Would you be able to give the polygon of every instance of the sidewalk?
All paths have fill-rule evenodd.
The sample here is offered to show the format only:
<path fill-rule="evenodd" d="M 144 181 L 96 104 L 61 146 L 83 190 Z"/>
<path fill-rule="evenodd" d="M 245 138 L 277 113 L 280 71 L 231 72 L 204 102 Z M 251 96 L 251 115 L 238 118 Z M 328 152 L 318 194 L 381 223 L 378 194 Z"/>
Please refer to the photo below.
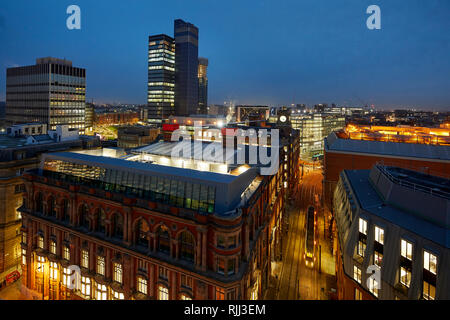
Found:
<path fill-rule="evenodd" d="M 14 283 L 0 289 L 0 300 L 29 300 L 28 298 L 21 293 L 21 279 L 16 280 Z"/>

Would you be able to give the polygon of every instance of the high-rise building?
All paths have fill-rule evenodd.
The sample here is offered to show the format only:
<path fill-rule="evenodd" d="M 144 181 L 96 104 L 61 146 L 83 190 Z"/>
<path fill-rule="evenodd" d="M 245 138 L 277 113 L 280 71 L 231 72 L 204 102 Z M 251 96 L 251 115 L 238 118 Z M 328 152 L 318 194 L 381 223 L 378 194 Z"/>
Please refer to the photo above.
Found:
<path fill-rule="evenodd" d="M 85 117 L 86 69 L 72 66 L 71 61 L 48 57 L 35 60 L 37 65 L 9 68 L 7 69 L 6 90 L 6 119 L 9 124 L 15 124 L 37 122 L 47 123 L 49 130 L 55 130 L 57 125 L 68 125 L 72 129 L 77 128 L 80 133 L 84 133 Z"/>
<path fill-rule="evenodd" d="M 171 115 L 175 112 L 174 104 L 175 106 L 175 46 L 174 39 L 164 34 L 149 36 L 148 63 L 148 121 L 152 123 L 160 123 Z"/>
<path fill-rule="evenodd" d="M 198 112 L 196 113 L 203 114 L 207 114 L 208 112 L 208 81 L 207 74 L 208 60 L 209 59 L 200 57 L 198 60 L 198 102 L 199 100 L 198 107 Z"/>
<path fill-rule="evenodd" d="M 176 53 L 175 58 L 175 101 L 176 115 L 189 115 L 197 112 L 198 104 L 198 28 L 192 24 L 185 22 L 180 19 L 174 20 L 174 27 L 175 49 Z"/>

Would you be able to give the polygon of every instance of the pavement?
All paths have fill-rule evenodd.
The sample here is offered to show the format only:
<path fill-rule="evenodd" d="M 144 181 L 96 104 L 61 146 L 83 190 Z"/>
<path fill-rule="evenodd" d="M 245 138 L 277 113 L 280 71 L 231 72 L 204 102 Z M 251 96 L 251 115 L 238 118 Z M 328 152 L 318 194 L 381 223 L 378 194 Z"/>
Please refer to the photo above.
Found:
<path fill-rule="evenodd" d="M 319 168 L 314 170 L 309 170 L 303 177 L 301 181 L 300 192 L 294 200 L 292 204 L 287 207 L 287 211 L 289 224 L 289 229 L 283 239 L 283 260 L 276 264 L 272 264 L 274 277 L 271 277 L 268 289 L 265 294 L 265 299 L 292 300 L 324 300 L 330 298 L 329 292 L 332 288 L 336 288 L 335 265 L 335 259 L 332 251 L 332 242 L 327 229 L 327 224 L 324 220 L 324 215 L 321 204 L 320 197 L 322 193 L 322 181 L 323 177 Z M 306 267 L 304 257 L 306 217 L 306 212 L 310 204 L 314 206 L 317 213 L 316 238 L 317 242 L 315 249 L 316 262 L 314 268 Z M 320 263 L 320 273 L 319 270 L 319 261 Z"/>
<path fill-rule="evenodd" d="M 19 279 L 13 283 L 1 288 L 0 291 L 0 300 L 29 300 L 29 297 L 26 296 L 21 293 L 21 279 Z"/>

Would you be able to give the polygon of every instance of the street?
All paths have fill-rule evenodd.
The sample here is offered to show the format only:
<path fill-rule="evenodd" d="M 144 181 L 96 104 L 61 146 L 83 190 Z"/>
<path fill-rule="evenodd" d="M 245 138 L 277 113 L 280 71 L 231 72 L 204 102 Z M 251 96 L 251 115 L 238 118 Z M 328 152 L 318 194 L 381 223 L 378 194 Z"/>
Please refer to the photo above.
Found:
<path fill-rule="evenodd" d="M 274 299 L 289 300 L 295 299 L 310 300 L 328 299 L 328 294 L 331 288 L 336 288 L 335 283 L 335 271 L 334 258 L 330 250 L 331 243 L 329 238 L 325 236 L 324 227 L 325 229 L 323 212 L 320 202 L 320 197 L 322 193 L 322 174 L 320 169 L 310 170 L 302 179 L 301 184 L 300 192 L 288 208 L 288 215 L 289 227 L 284 239 L 283 248 L 283 259 L 279 267 L 275 295 Z M 308 267 L 305 264 L 304 254 L 305 250 L 305 243 L 306 213 L 310 205 L 314 207 L 317 213 L 315 233 L 317 242 L 314 251 L 315 261 L 314 268 Z"/>

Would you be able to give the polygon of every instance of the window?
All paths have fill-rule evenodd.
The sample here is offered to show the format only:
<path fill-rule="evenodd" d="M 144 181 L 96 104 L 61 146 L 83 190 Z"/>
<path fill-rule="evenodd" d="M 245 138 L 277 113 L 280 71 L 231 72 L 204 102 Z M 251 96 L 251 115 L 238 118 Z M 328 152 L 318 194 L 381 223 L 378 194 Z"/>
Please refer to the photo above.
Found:
<path fill-rule="evenodd" d="M 147 279 L 146 279 L 142 277 L 138 277 L 137 280 L 137 291 L 143 294 L 147 295 Z"/>
<path fill-rule="evenodd" d="M 90 297 L 91 291 L 91 281 L 89 277 L 82 276 L 81 279 L 81 292 L 84 296 L 89 297 Z"/>
<path fill-rule="evenodd" d="M 26 249 L 22 249 L 22 265 L 26 265 Z"/>
<path fill-rule="evenodd" d="M 359 218 L 359 232 L 365 235 L 367 235 L 367 221 L 361 218 Z"/>
<path fill-rule="evenodd" d="M 427 300 L 435 300 L 435 290 L 436 290 L 435 286 L 431 284 L 426 281 L 423 281 L 423 298 Z"/>
<path fill-rule="evenodd" d="M 23 231 L 22 234 L 22 242 L 23 244 L 27 244 L 27 232 Z"/>
<path fill-rule="evenodd" d="M 37 256 L 37 272 L 42 273 L 44 272 L 44 268 L 45 258 L 42 256 Z"/>
<path fill-rule="evenodd" d="M 228 248 L 235 248 L 237 245 L 236 236 L 232 236 L 228 237 Z"/>
<path fill-rule="evenodd" d="M 169 293 L 168 288 L 164 287 L 166 286 L 159 285 L 158 288 L 158 299 L 161 300 L 169 300 Z"/>
<path fill-rule="evenodd" d="M 216 286 L 216 290 L 215 292 L 216 296 L 216 300 L 225 300 L 225 290 L 221 288 L 217 287 Z"/>
<path fill-rule="evenodd" d="M 158 251 L 165 253 L 170 253 L 170 239 L 168 227 L 162 226 L 158 229 L 157 235 L 158 239 Z"/>
<path fill-rule="evenodd" d="M 85 268 L 89 268 L 89 252 L 87 250 L 83 249 L 81 252 L 81 267 Z"/>
<path fill-rule="evenodd" d="M 63 259 L 67 261 L 71 260 L 70 259 L 70 248 L 68 246 L 64 246 L 63 249 Z"/>
<path fill-rule="evenodd" d="M 142 245 L 140 246 L 148 247 L 147 232 L 148 234 L 149 228 L 147 222 L 142 219 L 140 219 L 137 224 L 137 237 L 136 241 L 137 245 Z"/>
<path fill-rule="evenodd" d="M 106 285 L 105 285 L 98 283 L 96 287 L 96 300 L 107 300 L 107 289 Z"/>
<path fill-rule="evenodd" d="M 411 286 L 410 285 L 411 279 L 411 271 L 404 267 L 401 267 L 400 270 L 400 283 L 401 283 L 407 287 Z"/>
<path fill-rule="evenodd" d="M 50 243 L 50 253 L 55 254 L 56 254 L 56 242 L 52 240 Z"/>
<path fill-rule="evenodd" d="M 112 290 L 112 299 L 115 300 L 124 300 L 124 294 L 116 291 L 114 290 Z"/>
<path fill-rule="evenodd" d="M 227 260 L 227 274 L 230 275 L 234 274 L 235 272 L 235 265 L 236 263 L 234 258 Z"/>
<path fill-rule="evenodd" d="M 433 274 L 436 275 L 437 271 L 437 257 L 431 253 L 426 251 L 424 251 L 424 268 Z"/>
<path fill-rule="evenodd" d="M 159 268 L 159 278 L 166 280 L 168 279 L 168 270 L 166 268 L 160 267 Z"/>
<path fill-rule="evenodd" d="M 56 262 L 50 262 L 50 279 L 55 280 L 57 279 L 58 275 L 58 266 Z"/>
<path fill-rule="evenodd" d="M 378 284 L 376 280 L 372 278 L 369 278 L 369 290 L 374 296 L 378 297 Z"/>
<path fill-rule="evenodd" d="M 192 289 L 192 277 L 187 276 L 185 275 L 181 275 L 181 285 L 182 287 Z"/>
<path fill-rule="evenodd" d="M 122 283 L 122 264 L 118 263 L 114 263 L 114 278 L 113 276 L 114 281 L 119 282 L 117 283 Z"/>
<path fill-rule="evenodd" d="M 227 292 L 227 300 L 235 300 L 235 291 L 233 288 L 232 290 Z"/>
<path fill-rule="evenodd" d="M 123 218 L 121 214 L 117 213 L 113 215 L 113 237 L 115 237 L 119 239 L 122 239 L 123 237 Z"/>
<path fill-rule="evenodd" d="M 80 226 L 81 226 L 87 229 L 89 228 L 89 219 L 88 221 L 89 210 L 86 204 L 82 204 L 80 208 Z"/>
<path fill-rule="evenodd" d="M 357 253 L 360 257 L 364 257 L 364 253 L 366 248 L 366 244 L 364 243 L 360 240 L 361 241 L 358 241 L 357 249 Z"/>
<path fill-rule="evenodd" d="M 375 227 L 375 241 L 383 245 L 384 243 L 384 229 L 380 228 L 376 226 Z"/>
<path fill-rule="evenodd" d="M 354 266 L 354 280 L 355 280 L 359 283 L 361 283 L 361 269 L 356 266 Z"/>
<path fill-rule="evenodd" d="M 102 256 L 97 256 L 97 273 L 104 276 L 105 274 L 105 258 Z"/>
<path fill-rule="evenodd" d="M 97 214 L 97 231 L 101 233 L 105 233 L 106 229 L 105 221 L 106 219 L 106 215 L 103 209 L 98 209 Z"/>
<path fill-rule="evenodd" d="M 185 294 L 181 294 L 180 296 L 180 300 L 191 300 L 193 299 L 189 296 Z"/>
<path fill-rule="evenodd" d="M 225 262 L 223 258 L 217 258 L 217 272 L 220 274 L 224 274 L 225 270 Z"/>
<path fill-rule="evenodd" d="M 180 248 L 180 259 L 191 262 L 195 261 L 194 260 L 194 245 L 195 247 L 194 236 L 190 233 L 185 231 L 180 234 L 179 238 Z"/>
<path fill-rule="evenodd" d="M 38 238 L 38 248 L 43 249 L 44 247 L 44 238 L 41 234 Z"/>
<path fill-rule="evenodd" d="M 382 260 L 383 258 L 383 254 L 380 253 L 376 251 L 374 251 L 374 264 L 380 267 L 381 267 Z"/>
<path fill-rule="evenodd" d="M 401 241 L 401 256 L 409 260 L 412 260 L 412 244 L 409 242 L 403 239 Z"/>
<path fill-rule="evenodd" d="M 68 268 L 63 268 L 62 279 L 63 285 L 67 287 L 69 286 L 71 279 L 70 280 L 71 270 Z"/>
<path fill-rule="evenodd" d="M 217 238 L 217 247 L 220 248 L 224 248 L 226 247 L 225 238 L 223 235 L 218 235 Z"/>
<path fill-rule="evenodd" d="M 357 288 L 355 288 L 355 300 L 362 300 L 362 292 Z"/>

